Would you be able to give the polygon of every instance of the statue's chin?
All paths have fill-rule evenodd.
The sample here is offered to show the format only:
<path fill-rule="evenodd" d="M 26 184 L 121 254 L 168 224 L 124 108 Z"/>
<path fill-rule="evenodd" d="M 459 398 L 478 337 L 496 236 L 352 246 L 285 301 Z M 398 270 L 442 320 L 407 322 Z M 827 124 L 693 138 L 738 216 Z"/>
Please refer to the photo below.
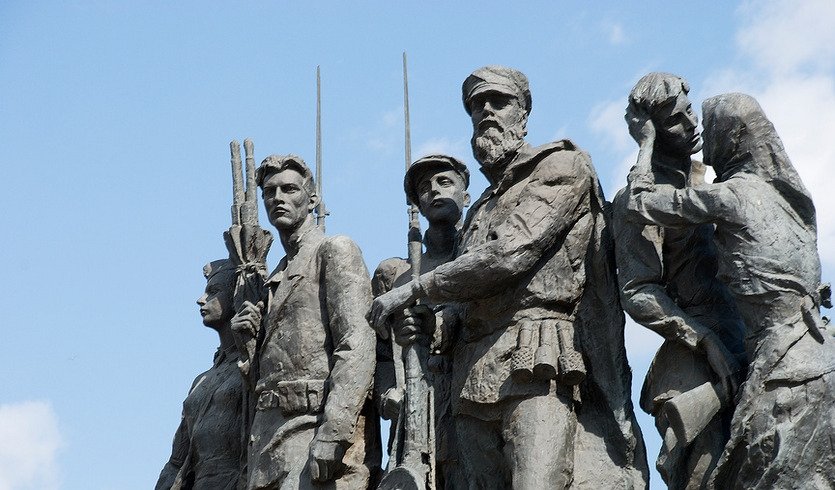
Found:
<path fill-rule="evenodd" d="M 476 157 L 483 166 L 490 168 L 495 166 L 506 158 L 508 154 L 512 151 L 510 147 L 516 145 L 511 145 L 511 138 L 503 137 L 500 135 L 496 137 L 492 135 L 485 135 L 477 137 L 474 141 L 474 152 Z"/>

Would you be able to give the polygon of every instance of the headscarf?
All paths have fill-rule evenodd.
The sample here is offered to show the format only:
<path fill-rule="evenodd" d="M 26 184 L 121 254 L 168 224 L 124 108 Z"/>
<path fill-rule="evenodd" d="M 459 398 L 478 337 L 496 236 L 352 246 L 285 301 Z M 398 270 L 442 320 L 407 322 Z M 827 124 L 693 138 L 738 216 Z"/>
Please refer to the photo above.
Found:
<path fill-rule="evenodd" d="M 722 182 L 739 173 L 751 173 L 760 177 L 780 194 L 794 211 L 797 219 L 811 232 L 816 234 L 816 217 L 815 208 L 810 195 L 788 157 L 772 123 L 768 120 L 758 102 L 751 96 L 739 93 L 728 93 L 708 98 L 702 103 L 704 151 L 705 163 L 714 167 L 717 174 L 716 182 Z"/>

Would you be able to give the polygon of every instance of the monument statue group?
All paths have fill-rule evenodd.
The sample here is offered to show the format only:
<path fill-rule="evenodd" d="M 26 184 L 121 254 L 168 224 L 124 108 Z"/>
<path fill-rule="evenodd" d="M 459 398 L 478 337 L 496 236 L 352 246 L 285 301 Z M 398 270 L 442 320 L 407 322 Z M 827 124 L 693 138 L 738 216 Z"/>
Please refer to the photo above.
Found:
<path fill-rule="evenodd" d="M 663 443 L 655 465 L 670 489 L 835 489 L 835 338 L 819 308 L 831 307 L 828 285 L 822 285 L 814 204 L 764 111 L 752 97 L 732 92 L 703 102 L 701 136 L 684 79 L 667 73 L 647 73 L 629 93 L 624 126 L 640 147 L 637 162 L 612 202 L 606 201 L 590 156 L 568 139 L 534 147 L 524 140 L 533 100 L 525 74 L 510 68 L 489 65 L 476 70 L 462 82 L 463 106 L 473 125 L 472 150 L 489 185 L 471 204 L 469 168 L 452 155 L 429 155 L 412 162 L 408 146 L 408 85 L 404 192 L 411 206 L 408 257 L 384 260 L 370 277 L 359 248 L 348 236 L 325 236 L 319 155 L 314 173 L 298 155 L 270 155 L 255 169 L 252 142 L 245 141 L 245 176 L 238 143 L 232 142 L 233 194 L 232 225 L 223 237 L 230 256 L 205 265 L 206 291 L 197 301 L 205 325 L 219 332 L 220 345 L 211 368 L 196 378 L 185 400 L 171 456 L 160 474 L 156 489 L 449 489 L 646 488 L 649 483 L 647 455 L 631 402 L 631 376 L 624 345 L 625 313 L 664 338 L 643 384 L 639 407 L 653 416 Z M 258 223 L 257 188 L 286 255 L 269 274 L 265 259 L 274 237 Z M 392 421 L 387 447 L 382 447 L 379 418 Z M 716 172 L 714 183 L 705 182 L 705 164 Z M 702 149 L 705 163 L 690 159 Z M 422 234 L 418 214 L 429 224 Z"/>

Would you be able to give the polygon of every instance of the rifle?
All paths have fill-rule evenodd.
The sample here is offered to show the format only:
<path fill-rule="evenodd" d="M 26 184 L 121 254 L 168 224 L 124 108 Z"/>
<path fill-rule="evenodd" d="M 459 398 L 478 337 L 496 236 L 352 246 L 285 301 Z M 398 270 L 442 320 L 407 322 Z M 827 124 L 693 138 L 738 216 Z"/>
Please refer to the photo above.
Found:
<path fill-rule="evenodd" d="M 246 163 L 246 189 L 242 188 L 244 179 L 240 155 L 240 145 L 236 140 L 230 143 L 233 185 L 232 226 L 224 234 L 224 240 L 231 260 L 237 267 L 237 276 L 233 298 L 234 307 L 236 312 L 240 311 L 245 300 L 255 304 L 262 300 L 264 283 L 266 278 L 266 257 L 273 240 L 272 234 L 260 227 L 258 217 L 258 209 L 253 144 L 251 140 L 245 139 L 244 144 Z M 249 374 L 252 361 L 255 355 L 255 338 L 258 332 L 232 332 L 242 356 L 239 366 L 245 376 Z"/>
<path fill-rule="evenodd" d="M 318 65 L 316 70 L 317 86 L 316 113 L 316 174 L 315 178 L 316 184 L 316 192 L 319 200 L 315 209 L 316 215 L 316 224 L 324 233 L 325 229 L 325 219 L 329 214 L 324 202 L 322 194 L 322 156 L 321 133 L 321 87 L 320 68 Z"/>
<path fill-rule="evenodd" d="M 434 407 L 433 391 L 428 381 L 427 372 L 428 348 L 416 342 L 401 350 L 404 367 L 405 393 L 398 418 L 394 443 L 388 469 L 378 488 L 386 490 L 422 490 L 435 488 L 435 452 L 433 411 Z M 416 203 L 411 202 L 407 196 L 409 208 L 408 252 L 412 281 L 418 281 L 421 269 L 422 241 L 419 218 L 419 210 Z M 409 119 L 408 84 L 406 52 L 403 57 L 405 140 L 405 159 L 407 172 L 411 162 L 410 128 Z"/>

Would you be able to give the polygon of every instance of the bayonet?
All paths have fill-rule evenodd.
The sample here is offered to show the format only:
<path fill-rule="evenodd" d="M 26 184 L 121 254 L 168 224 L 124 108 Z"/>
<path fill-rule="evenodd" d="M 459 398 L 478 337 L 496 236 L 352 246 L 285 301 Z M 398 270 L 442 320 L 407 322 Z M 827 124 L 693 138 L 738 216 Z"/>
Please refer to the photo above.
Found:
<path fill-rule="evenodd" d="M 316 96 L 316 143 L 315 147 L 316 155 L 316 173 L 315 177 L 316 185 L 316 191 L 319 201 L 316 207 L 316 225 L 324 231 L 325 229 L 325 219 L 329 214 L 325 206 L 322 191 L 322 155 L 321 132 L 321 86 L 320 67 L 317 65 L 316 74 L 317 91 Z"/>

